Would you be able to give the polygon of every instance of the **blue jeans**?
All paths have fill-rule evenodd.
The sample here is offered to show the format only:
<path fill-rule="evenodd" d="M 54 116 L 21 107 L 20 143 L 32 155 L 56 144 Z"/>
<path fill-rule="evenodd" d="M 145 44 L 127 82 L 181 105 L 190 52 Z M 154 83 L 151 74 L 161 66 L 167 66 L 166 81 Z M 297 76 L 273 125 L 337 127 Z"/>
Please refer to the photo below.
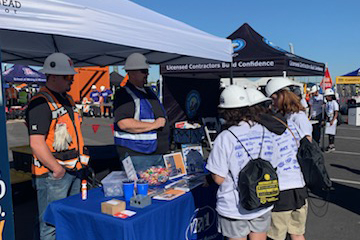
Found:
<path fill-rule="evenodd" d="M 55 179 L 50 172 L 47 177 L 35 178 L 35 185 L 37 193 L 38 207 L 39 214 L 40 236 L 40 240 L 55 240 L 55 227 L 52 226 L 44 222 L 43 219 L 44 213 L 47 207 L 51 202 L 62 199 L 80 192 L 80 186 L 81 182 L 79 178 L 74 175 L 67 173 L 60 179 Z"/>

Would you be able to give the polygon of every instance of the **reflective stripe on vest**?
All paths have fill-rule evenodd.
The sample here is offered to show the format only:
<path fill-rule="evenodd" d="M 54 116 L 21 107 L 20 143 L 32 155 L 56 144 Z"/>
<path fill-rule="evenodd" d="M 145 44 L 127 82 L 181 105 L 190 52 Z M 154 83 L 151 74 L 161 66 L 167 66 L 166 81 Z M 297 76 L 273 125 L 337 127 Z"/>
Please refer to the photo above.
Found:
<path fill-rule="evenodd" d="M 44 97 L 47 101 L 52 114 L 52 119 L 49 130 L 45 140 L 47 145 L 55 158 L 57 159 L 58 163 L 68 169 L 73 170 L 80 170 L 83 166 L 88 164 L 89 158 L 88 156 L 84 154 L 84 147 L 83 140 L 80 128 L 80 123 L 78 119 L 78 114 L 79 112 L 76 107 L 74 102 L 71 97 L 67 95 L 68 100 L 71 104 L 74 111 L 74 120 L 73 122 L 68 111 L 59 103 L 55 97 L 50 91 L 44 88 L 36 95 L 31 99 L 33 100 L 39 97 Z M 54 150 L 53 145 L 55 134 L 55 130 L 57 122 L 65 123 L 68 131 L 72 138 L 72 141 L 69 145 L 69 149 L 64 151 L 58 152 Z M 50 170 L 44 167 L 34 154 L 34 161 L 32 169 L 34 174 L 38 176 L 47 174 Z"/>
<path fill-rule="evenodd" d="M 115 144 L 125 147 L 137 152 L 149 154 L 155 152 L 157 148 L 157 130 L 141 133 L 131 133 L 123 131 L 118 127 L 117 123 L 114 123 L 114 140 Z M 130 96 L 132 97 L 135 107 L 134 119 L 139 121 L 146 122 L 154 122 L 155 120 L 154 114 L 150 102 L 146 99 L 144 95 L 136 89 L 130 85 L 125 87 L 125 89 Z"/>

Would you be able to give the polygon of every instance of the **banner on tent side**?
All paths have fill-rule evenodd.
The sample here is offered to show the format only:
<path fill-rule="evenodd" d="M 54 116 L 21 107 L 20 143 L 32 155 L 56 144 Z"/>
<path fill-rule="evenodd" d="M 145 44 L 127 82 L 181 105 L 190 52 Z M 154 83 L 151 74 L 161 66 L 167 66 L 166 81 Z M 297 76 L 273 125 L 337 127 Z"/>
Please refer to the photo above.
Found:
<path fill-rule="evenodd" d="M 336 78 L 336 84 L 360 84 L 360 76 L 339 76 L 337 77 Z"/>

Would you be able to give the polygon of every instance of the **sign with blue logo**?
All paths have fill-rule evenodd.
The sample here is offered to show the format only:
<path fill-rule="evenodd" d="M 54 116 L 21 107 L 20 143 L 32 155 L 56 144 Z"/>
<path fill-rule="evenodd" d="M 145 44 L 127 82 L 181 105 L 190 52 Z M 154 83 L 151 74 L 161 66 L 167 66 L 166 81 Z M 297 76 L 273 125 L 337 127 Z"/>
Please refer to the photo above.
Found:
<path fill-rule="evenodd" d="M 208 206 L 203 206 L 205 207 L 197 208 L 194 212 L 194 213 L 186 230 L 185 238 L 186 240 L 205 239 L 215 239 L 222 238 L 222 236 L 215 231 L 215 232 L 212 230 L 216 229 L 216 220 L 217 216 L 216 212 L 212 207 Z M 211 234 L 213 235 L 208 235 Z"/>
<path fill-rule="evenodd" d="M 186 114 L 190 119 L 195 117 L 199 108 L 201 103 L 201 99 L 200 94 L 197 90 L 191 90 L 188 94 L 186 98 L 186 101 L 185 106 Z"/>
<path fill-rule="evenodd" d="M 246 45 L 246 41 L 243 39 L 240 38 L 232 40 L 232 43 L 234 52 L 236 52 L 242 50 Z"/>

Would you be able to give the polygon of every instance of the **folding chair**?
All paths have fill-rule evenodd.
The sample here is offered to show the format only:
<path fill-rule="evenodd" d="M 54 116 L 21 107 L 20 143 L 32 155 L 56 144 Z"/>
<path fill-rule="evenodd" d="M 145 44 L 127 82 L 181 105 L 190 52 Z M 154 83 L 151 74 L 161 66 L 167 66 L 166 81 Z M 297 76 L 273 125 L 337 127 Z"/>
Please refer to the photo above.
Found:
<path fill-rule="evenodd" d="M 221 130 L 221 126 L 217 118 L 215 117 L 204 117 L 206 118 L 202 118 L 202 121 L 204 128 L 207 141 L 210 148 L 211 150 L 213 147 L 214 141 L 217 135 Z"/>

